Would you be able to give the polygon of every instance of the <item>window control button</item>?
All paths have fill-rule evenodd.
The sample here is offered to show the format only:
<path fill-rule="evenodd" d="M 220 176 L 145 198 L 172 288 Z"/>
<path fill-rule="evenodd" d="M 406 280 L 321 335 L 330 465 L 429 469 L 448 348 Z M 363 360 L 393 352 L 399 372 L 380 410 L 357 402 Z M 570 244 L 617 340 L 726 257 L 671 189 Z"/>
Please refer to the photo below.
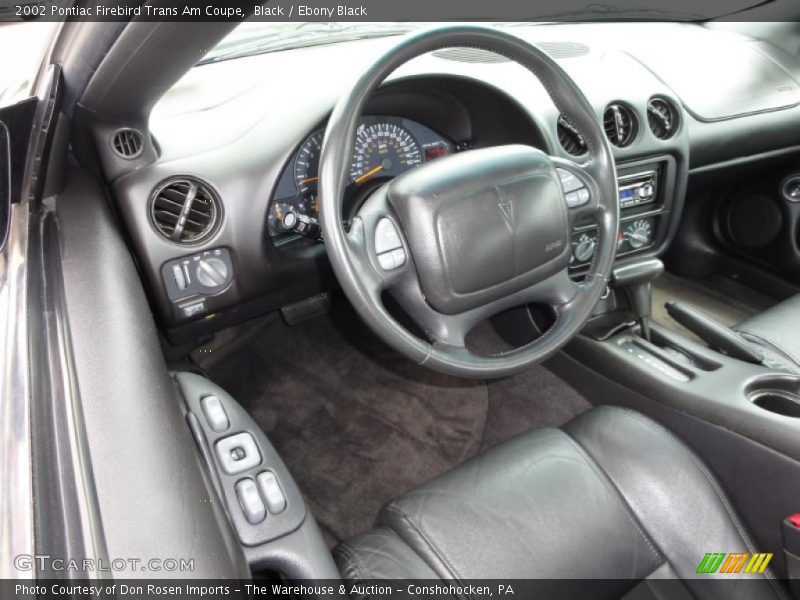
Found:
<path fill-rule="evenodd" d="M 264 520 L 266 516 L 266 509 L 257 489 L 256 485 L 252 479 L 244 479 L 236 483 L 236 491 L 239 502 L 247 521 L 252 524 L 257 524 Z"/>
<path fill-rule="evenodd" d="M 257 477 L 258 487 L 270 513 L 275 514 L 281 513 L 286 507 L 286 500 L 282 490 L 274 473 L 270 471 L 261 472 Z"/>
<path fill-rule="evenodd" d="M 218 458 L 225 472 L 229 475 L 235 475 L 241 473 L 257 466 L 261 463 L 261 458 L 259 450 L 253 437 L 249 432 L 244 432 L 223 438 L 216 443 L 216 450 Z"/>
<path fill-rule="evenodd" d="M 228 418 L 220 400 L 217 396 L 210 395 L 205 397 L 201 400 L 201 405 L 207 422 L 209 426 L 213 431 L 218 433 L 227 430 L 229 426 Z"/>

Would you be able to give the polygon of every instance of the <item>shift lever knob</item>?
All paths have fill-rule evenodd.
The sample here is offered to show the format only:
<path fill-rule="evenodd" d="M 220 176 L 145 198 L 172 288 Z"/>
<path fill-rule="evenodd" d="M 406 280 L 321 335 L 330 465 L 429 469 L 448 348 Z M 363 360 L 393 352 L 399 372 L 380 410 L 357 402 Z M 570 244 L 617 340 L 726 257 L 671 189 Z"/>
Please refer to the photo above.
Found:
<path fill-rule="evenodd" d="M 642 332 L 642 336 L 649 341 L 650 337 L 649 318 L 651 314 L 651 282 L 663 273 L 664 269 L 663 261 L 656 259 L 648 259 L 642 261 L 615 268 L 612 274 L 612 284 L 616 287 L 624 289 L 636 317 L 639 322 Z"/>

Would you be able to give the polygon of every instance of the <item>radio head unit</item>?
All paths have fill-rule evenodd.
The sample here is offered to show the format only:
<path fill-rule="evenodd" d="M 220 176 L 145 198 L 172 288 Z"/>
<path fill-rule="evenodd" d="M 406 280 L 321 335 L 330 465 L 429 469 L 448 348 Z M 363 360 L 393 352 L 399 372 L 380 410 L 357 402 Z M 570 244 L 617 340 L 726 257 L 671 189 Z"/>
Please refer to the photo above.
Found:
<path fill-rule="evenodd" d="M 648 170 L 631 174 L 623 175 L 618 178 L 618 195 L 620 207 L 625 208 L 650 203 L 655 201 L 657 196 L 658 182 L 658 172 L 655 170 Z"/>

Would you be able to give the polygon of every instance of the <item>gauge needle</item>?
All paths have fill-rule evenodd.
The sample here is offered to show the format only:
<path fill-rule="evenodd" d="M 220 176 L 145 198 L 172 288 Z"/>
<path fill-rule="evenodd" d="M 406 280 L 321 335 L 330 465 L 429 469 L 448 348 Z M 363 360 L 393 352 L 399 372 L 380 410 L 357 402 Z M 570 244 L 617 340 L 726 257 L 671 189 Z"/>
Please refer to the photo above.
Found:
<path fill-rule="evenodd" d="M 310 177 L 299 181 L 299 184 L 304 184 L 309 183 L 315 181 L 316 181 L 320 178 L 317 176 L 313 176 L 315 177 Z"/>
<path fill-rule="evenodd" d="M 384 168 L 382 164 L 368 171 L 353 181 L 358 184 L 367 179 L 373 175 L 379 172 Z"/>
<path fill-rule="evenodd" d="M 276 204 L 275 206 L 275 210 L 276 216 L 280 222 L 281 221 L 283 220 L 283 215 L 279 205 Z"/>

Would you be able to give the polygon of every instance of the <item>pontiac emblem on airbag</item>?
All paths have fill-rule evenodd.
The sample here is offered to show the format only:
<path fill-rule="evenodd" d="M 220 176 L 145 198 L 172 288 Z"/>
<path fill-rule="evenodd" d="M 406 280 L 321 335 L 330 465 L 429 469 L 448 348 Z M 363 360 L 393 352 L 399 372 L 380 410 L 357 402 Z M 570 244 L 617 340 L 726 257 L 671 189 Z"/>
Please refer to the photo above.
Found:
<path fill-rule="evenodd" d="M 515 218 L 514 211 L 514 206 L 512 197 L 507 196 L 502 189 L 498 187 L 497 190 L 500 199 L 498 203 L 503 219 L 509 231 L 513 232 L 514 227 L 513 227 Z"/>

